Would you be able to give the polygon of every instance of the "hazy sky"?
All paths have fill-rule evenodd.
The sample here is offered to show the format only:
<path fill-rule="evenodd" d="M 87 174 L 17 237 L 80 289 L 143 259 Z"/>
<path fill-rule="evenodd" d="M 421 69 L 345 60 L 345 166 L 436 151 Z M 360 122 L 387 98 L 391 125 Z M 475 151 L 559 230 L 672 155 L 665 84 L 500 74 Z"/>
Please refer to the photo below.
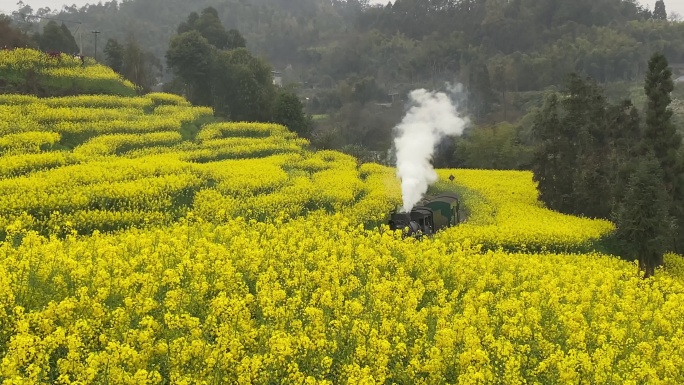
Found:
<path fill-rule="evenodd" d="M 87 3 L 96 3 L 100 0 L 24 0 L 24 2 L 30 5 L 35 9 L 43 7 L 49 7 L 54 10 L 61 9 L 64 4 L 81 6 Z M 668 12 L 672 10 L 684 16 L 684 0 L 665 0 L 666 8 Z M 10 12 L 16 10 L 17 8 L 16 4 L 19 0 L 0 0 L 0 12 Z M 641 4 L 649 4 L 652 10 L 655 3 L 655 0 L 641 0 Z M 371 2 L 386 4 L 388 0 L 371 0 Z"/>

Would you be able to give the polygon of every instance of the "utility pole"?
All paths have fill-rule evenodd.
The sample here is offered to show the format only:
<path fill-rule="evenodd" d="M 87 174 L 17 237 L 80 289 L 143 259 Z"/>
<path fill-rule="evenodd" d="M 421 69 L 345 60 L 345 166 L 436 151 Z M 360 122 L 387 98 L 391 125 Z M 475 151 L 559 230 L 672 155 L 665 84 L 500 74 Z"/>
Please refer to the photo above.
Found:
<path fill-rule="evenodd" d="M 94 34 L 95 42 L 95 51 L 94 58 L 96 62 L 97 60 L 97 43 L 98 33 L 99 35 L 100 31 L 95 30 L 91 32 Z"/>

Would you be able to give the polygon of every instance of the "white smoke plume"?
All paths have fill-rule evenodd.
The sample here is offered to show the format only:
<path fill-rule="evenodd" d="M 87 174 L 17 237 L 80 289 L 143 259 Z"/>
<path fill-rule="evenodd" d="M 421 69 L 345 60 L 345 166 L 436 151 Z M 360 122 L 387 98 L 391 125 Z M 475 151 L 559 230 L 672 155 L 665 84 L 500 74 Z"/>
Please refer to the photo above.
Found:
<path fill-rule="evenodd" d="M 423 89 L 418 89 L 410 92 L 409 97 L 412 105 L 400 124 L 395 127 L 396 136 L 394 142 L 396 153 L 397 176 L 401 179 L 403 205 L 402 212 L 409 212 L 427 191 L 429 185 L 437 181 L 438 177 L 431 163 L 437 146 L 444 137 L 461 135 L 468 123 L 468 119 L 460 117 L 456 106 L 448 95 L 442 92 L 436 92 Z M 455 89 L 448 85 L 449 92 L 460 92 L 460 88 Z"/>

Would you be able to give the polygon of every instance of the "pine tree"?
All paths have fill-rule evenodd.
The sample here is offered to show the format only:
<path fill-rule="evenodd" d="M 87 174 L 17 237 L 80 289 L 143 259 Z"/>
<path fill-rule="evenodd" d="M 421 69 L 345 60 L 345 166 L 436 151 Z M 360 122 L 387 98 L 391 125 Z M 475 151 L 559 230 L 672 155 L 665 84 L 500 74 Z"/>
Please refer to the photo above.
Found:
<path fill-rule="evenodd" d="M 667 14 L 664 2 L 663 0 L 660 0 L 656 1 L 655 6 L 653 13 L 653 18 L 657 20 L 663 20 L 663 21 L 667 20 Z"/>
<path fill-rule="evenodd" d="M 40 49 L 44 51 L 57 51 L 71 54 L 79 52 L 79 48 L 73 36 L 64 23 L 62 23 L 60 27 L 55 21 L 50 21 L 43 27 L 43 34 L 37 36 L 36 40 L 39 41 Z"/>
<path fill-rule="evenodd" d="M 150 86 L 150 81 L 146 72 L 147 69 L 145 61 L 145 55 L 141 47 L 131 34 L 127 39 L 124 49 L 124 58 L 122 72 L 125 78 L 140 86 L 146 87 Z"/>
<path fill-rule="evenodd" d="M 225 49 L 229 49 L 246 48 L 246 41 L 237 29 L 232 29 L 227 32 L 227 43 Z"/>
<path fill-rule="evenodd" d="M 682 163 L 679 154 L 682 139 L 672 120 L 673 111 L 669 108 L 671 101 L 670 93 L 674 90 L 674 85 L 671 72 L 667 60 L 663 54 L 658 53 L 653 55 L 649 62 L 645 83 L 645 91 L 648 101 L 646 109 L 646 125 L 643 135 L 643 153 L 652 152 L 659 161 L 663 174 L 665 188 L 673 201 L 678 201 L 681 190 Z"/>
<path fill-rule="evenodd" d="M 60 27 L 64 44 L 64 48 L 63 51 L 69 53 L 78 53 L 80 50 L 75 38 L 74 37 L 67 26 L 63 22 Z"/>
<path fill-rule="evenodd" d="M 671 102 L 670 94 L 674 88 L 671 71 L 666 58 L 663 54 L 658 53 L 653 55 L 649 62 L 645 83 L 645 91 L 648 101 L 646 109 L 646 124 L 643 135 L 642 152 L 652 152 L 660 164 L 662 171 L 664 188 L 668 195 L 671 203 L 670 215 L 676 219 L 675 225 L 680 230 L 676 237 L 679 241 L 675 245 L 675 251 L 681 250 L 684 246 L 684 185 L 684 162 L 682 161 L 681 146 L 682 137 L 678 132 L 672 118 L 673 113 L 669 106 Z"/>
<path fill-rule="evenodd" d="M 615 211 L 614 220 L 617 226 L 616 237 L 624 246 L 629 257 L 638 259 L 640 269 L 645 272 L 645 277 L 650 277 L 655 273 L 655 269 L 663 264 L 663 254 L 667 251 L 671 235 L 670 217 L 668 213 L 670 204 L 669 197 L 663 187 L 662 178 L 662 172 L 658 160 L 650 153 L 642 157 L 634 173 L 630 178 L 624 198 Z"/>
<path fill-rule="evenodd" d="M 550 99 L 538 116 L 533 126 L 536 145 L 532 168 L 534 179 L 538 184 L 540 199 L 551 209 L 565 213 L 605 218 L 609 217 L 614 201 L 610 193 L 597 193 L 597 191 L 612 191 L 611 158 L 606 156 L 610 149 L 609 142 L 607 111 L 608 106 L 602 90 L 595 82 L 573 74 L 568 78 L 561 102 L 556 96 Z"/>
<path fill-rule="evenodd" d="M 573 186 L 570 204 L 572 208 L 567 212 L 586 216 L 606 218 L 610 215 L 611 207 L 611 198 L 609 194 L 597 194 L 597 191 L 610 191 L 609 180 L 606 174 L 609 168 L 607 162 L 607 122 L 606 118 L 607 102 L 602 90 L 594 81 L 588 78 L 584 78 L 572 73 L 567 80 L 564 92 L 566 96 L 562 102 L 563 109 L 566 113 L 562 121 L 563 135 L 566 140 L 566 158 L 574 158 L 572 162 L 573 170 L 571 179 Z"/>
<path fill-rule="evenodd" d="M 122 73 L 123 68 L 124 64 L 124 48 L 117 40 L 109 38 L 104 49 L 105 59 L 105 63 L 110 67 L 117 73 Z"/>
<path fill-rule="evenodd" d="M 641 136 L 640 116 L 636 107 L 632 105 L 631 101 L 625 100 L 620 105 L 612 106 L 608 109 L 608 121 L 607 132 L 608 150 L 605 154 L 609 162 L 609 172 L 612 195 L 612 199 L 611 208 L 614 208 L 617 203 L 622 201 L 630 177 L 635 171 L 639 156 Z"/>
<path fill-rule="evenodd" d="M 532 162 L 533 180 L 538 183 L 539 198 L 548 208 L 562 212 L 570 212 L 571 208 L 573 164 L 576 158 L 570 156 L 568 149 L 568 144 L 563 134 L 558 97 L 557 95 L 551 95 L 546 102 L 544 107 L 536 117 L 532 128 L 534 139 L 536 143 Z"/>
<path fill-rule="evenodd" d="M 491 112 L 496 96 L 493 91 L 488 68 L 485 64 L 475 64 L 470 72 L 469 79 L 470 96 L 469 99 L 469 106 L 474 115 L 477 119 L 481 119 Z"/>

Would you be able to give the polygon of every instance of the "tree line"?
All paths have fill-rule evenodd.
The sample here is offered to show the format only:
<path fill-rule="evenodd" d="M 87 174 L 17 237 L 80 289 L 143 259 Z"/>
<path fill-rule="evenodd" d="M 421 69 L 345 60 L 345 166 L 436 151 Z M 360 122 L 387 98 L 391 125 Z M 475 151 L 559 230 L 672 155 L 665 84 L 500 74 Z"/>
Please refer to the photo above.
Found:
<path fill-rule="evenodd" d="M 53 20 L 48 21 L 43 27 L 42 33 L 36 32 L 30 34 L 13 27 L 11 18 L 4 15 L 0 15 L 0 48 L 15 48 L 15 47 L 40 49 L 49 52 L 62 52 L 70 54 L 78 54 L 80 51 L 77 43 L 69 28 L 63 22 L 60 24 Z"/>
<path fill-rule="evenodd" d="M 276 87 L 274 83 L 270 65 L 266 61 L 251 54 L 246 47 L 246 41 L 236 29 L 226 30 L 219 18 L 216 9 L 208 7 L 199 14 L 192 12 L 185 21 L 179 25 L 176 36 L 171 39 L 166 56 L 167 62 L 176 77 L 168 90 L 182 93 L 194 104 L 212 106 L 217 116 L 235 121 L 270 121 L 282 124 L 303 137 L 308 137 L 311 124 L 310 119 L 305 116 L 303 106 L 296 94 L 289 90 Z"/>
<path fill-rule="evenodd" d="M 667 251 L 681 251 L 684 246 L 684 166 L 681 149 L 681 137 L 672 121 L 671 94 L 674 88 L 671 69 L 665 56 L 659 53 L 650 59 L 643 89 L 647 99 L 645 110 L 641 114 L 629 99 L 615 104 L 607 101 L 602 88 L 593 79 L 571 74 L 560 92 L 551 94 L 540 111 L 536 114 L 533 126 L 533 152 L 531 166 L 539 192 L 539 198 L 551 209 L 565 213 L 589 217 L 611 219 L 617 226 L 613 245 L 616 251 L 629 258 L 638 259 L 640 268 L 650 277 L 663 262 L 663 254 Z"/>
<path fill-rule="evenodd" d="M 401 111 L 402 101 L 410 90 L 421 87 L 440 88 L 445 81 L 463 83 L 468 91 L 467 112 L 481 128 L 504 122 L 515 123 L 542 101 L 543 92 L 560 84 L 569 71 L 590 76 L 602 84 L 624 83 L 626 88 L 644 78 L 650 53 L 659 50 L 673 63 L 684 63 L 684 24 L 672 21 L 662 0 L 643 6 L 631 0 L 584 0 L 561 2 L 554 0 L 400 0 L 384 5 L 372 5 L 362 0 L 273 0 L 224 0 L 218 6 L 214 0 L 185 1 L 179 0 L 134 0 L 125 2 L 109 1 L 48 12 L 61 18 L 82 21 L 86 30 L 96 27 L 104 32 L 101 36 L 124 42 L 129 34 L 139 36 L 139 45 L 163 61 L 169 42 L 192 11 L 213 5 L 217 15 L 227 30 L 239 31 L 252 55 L 263 59 L 282 72 L 283 82 L 297 84 L 296 92 L 305 103 L 306 110 L 317 117 L 311 138 L 317 146 L 341 148 L 357 146 L 377 152 L 386 152 L 392 144 L 387 138 Z M 453 166 L 471 166 L 467 157 L 456 154 L 442 154 L 442 161 Z M 93 39 L 85 39 L 84 50 L 92 56 Z M 163 72 L 164 82 L 170 81 L 175 73 L 169 67 Z M 519 142 L 526 145 L 529 132 L 520 132 Z M 505 167 L 520 167 L 530 162 L 512 162 Z M 510 147 L 529 158 L 514 142 Z M 495 131 L 508 134 L 509 129 Z"/>

